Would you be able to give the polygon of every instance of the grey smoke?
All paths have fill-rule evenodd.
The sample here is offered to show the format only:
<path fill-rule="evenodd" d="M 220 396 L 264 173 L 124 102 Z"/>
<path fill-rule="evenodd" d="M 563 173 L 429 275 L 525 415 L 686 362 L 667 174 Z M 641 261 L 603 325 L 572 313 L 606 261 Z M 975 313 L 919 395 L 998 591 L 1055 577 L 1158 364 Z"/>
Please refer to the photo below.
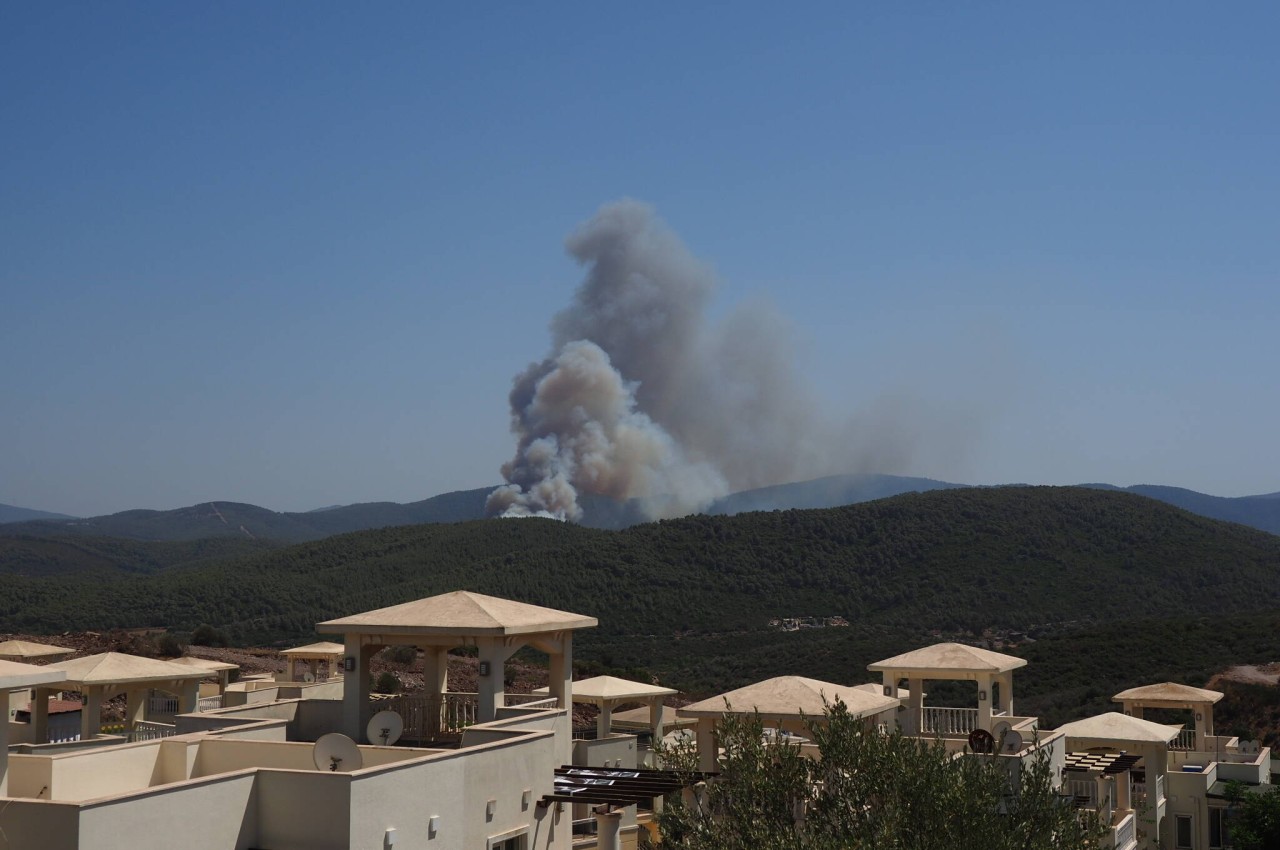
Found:
<path fill-rule="evenodd" d="M 624 200 L 606 205 L 566 239 L 567 250 L 587 271 L 569 306 L 551 320 L 552 353 L 517 376 L 510 396 L 513 431 L 519 440 L 514 458 L 501 468 L 507 484 L 489 495 L 489 512 L 509 516 L 545 515 L 572 520 L 581 518 L 580 494 L 636 501 L 648 517 L 659 518 L 695 513 L 729 492 L 870 466 L 892 472 L 872 458 L 894 459 L 896 435 L 852 434 L 850 424 L 826 415 L 798 369 L 788 324 L 765 304 L 746 304 L 716 323 L 706 313 L 716 288 L 716 277 L 644 203 Z"/>

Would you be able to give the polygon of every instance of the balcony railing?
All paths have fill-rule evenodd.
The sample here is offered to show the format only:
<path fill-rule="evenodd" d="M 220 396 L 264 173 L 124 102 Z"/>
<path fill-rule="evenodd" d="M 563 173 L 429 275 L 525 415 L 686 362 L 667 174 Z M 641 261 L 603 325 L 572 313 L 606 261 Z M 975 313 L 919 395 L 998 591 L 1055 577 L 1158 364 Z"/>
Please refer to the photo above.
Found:
<path fill-rule="evenodd" d="M 158 695 L 154 695 L 149 698 L 147 709 L 149 715 L 176 715 L 179 711 L 179 701 L 177 697 Z"/>
<path fill-rule="evenodd" d="M 1136 839 L 1136 815 L 1130 811 L 1113 830 L 1113 847 L 1117 850 L 1126 850 Z"/>
<path fill-rule="evenodd" d="M 198 699 L 197 704 L 197 711 L 201 712 L 214 710 L 222 708 L 223 702 L 223 695 L 204 697 Z"/>
<path fill-rule="evenodd" d="M 175 725 L 145 721 L 141 721 L 135 724 L 134 730 L 129 734 L 129 741 L 134 742 L 161 739 L 173 736 L 176 732 Z"/>
<path fill-rule="evenodd" d="M 977 708 L 926 707 L 922 709 L 921 734 L 946 736 L 967 735 L 977 727 L 978 713 Z"/>
<path fill-rule="evenodd" d="M 405 722 L 402 737 L 407 740 L 420 741 L 433 740 L 443 735 L 455 734 L 476 722 L 478 694 L 451 692 L 441 696 L 401 695 L 379 700 L 375 704 L 376 710 L 388 710 L 397 712 Z"/>
<path fill-rule="evenodd" d="M 1150 804 L 1158 805 L 1165 800 L 1164 785 L 1164 776 L 1156 776 L 1156 793 L 1154 799 L 1148 799 L 1148 783 L 1144 782 L 1134 782 L 1132 785 L 1132 792 L 1134 799 L 1144 801 Z"/>
<path fill-rule="evenodd" d="M 1194 729 L 1182 729 L 1177 736 L 1168 747 L 1172 750 L 1191 751 L 1196 749 L 1196 735 Z"/>

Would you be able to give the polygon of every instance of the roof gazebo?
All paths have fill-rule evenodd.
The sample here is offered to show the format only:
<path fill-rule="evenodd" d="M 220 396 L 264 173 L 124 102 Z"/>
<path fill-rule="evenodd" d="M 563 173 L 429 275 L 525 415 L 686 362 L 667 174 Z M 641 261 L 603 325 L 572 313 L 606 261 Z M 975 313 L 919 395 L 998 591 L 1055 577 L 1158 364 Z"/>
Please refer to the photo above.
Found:
<path fill-rule="evenodd" d="M 37 660 L 45 661 L 68 656 L 76 653 L 75 649 L 23 640 L 7 640 L 0 643 L 0 660 L 4 660 L 22 663 L 30 663 Z"/>
<path fill-rule="evenodd" d="M 1141 719 L 1145 708 L 1187 710 L 1194 714 L 1194 750 L 1198 752 L 1212 751 L 1209 740 L 1214 735 L 1213 706 L 1224 697 L 1224 693 L 1171 682 L 1131 688 L 1115 695 L 1113 701 L 1121 703 L 1125 714 Z M 1192 742 L 1184 740 L 1185 736 L 1180 736 L 1179 741 L 1175 742 L 1175 748 L 1189 749 Z"/>
<path fill-rule="evenodd" d="M 999 718 L 1013 722 L 1013 698 L 1012 671 L 1026 665 L 1025 659 L 959 643 L 941 643 L 909 652 L 868 665 L 868 670 L 882 673 L 882 691 L 887 696 L 898 698 L 904 696 L 900 684 L 903 679 L 908 681 L 907 711 L 900 715 L 900 724 L 907 735 L 966 736 L 978 727 L 990 733 Z M 930 681 L 974 681 L 977 687 L 977 708 L 927 707 L 923 703 L 925 682 Z"/>
<path fill-rule="evenodd" d="M 605 675 L 573 682 L 572 702 L 593 705 L 601 709 L 597 719 L 597 738 L 605 738 L 609 736 L 613 723 L 613 712 L 617 707 L 633 703 L 645 703 L 648 709 L 648 726 L 655 742 L 661 740 L 666 725 L 663 698 L 679 693 L 674 689 L 652 684 L 641 683 Z M 549 693 L 549 688 L 539 688 L 534 693 Z"/>
<path fill-rule="evenodd" d="M 32 702 L 32 718 L 36 743 L 43 743 L 47 737 L 48 697 L 50 692 L 60 690 L 75 690 L 83 693 L 85 706 L 82 712 L 82 740 L 100 735 L 102 702 L 122 693 L 127 695 L 126 724 L 130 733 L 144 717 L 149 690 L 155 689 L 174 694 L 179 697 L 179 714 L 197 711 L 198 682 L 208 674 L 205 670 L 154 659 L 113 652 L 109 652 L 58 663 L 63 675 L 51 684 L 36 688 Z"/>
<path fill-rule="evenodd" d="M 7 694 L 12 691 L 43 685 L 59 681 L 63 678 L 64 674 L 60 668 L 12 662 L 7 660 L 0 660 L 0 693 L 6 694 L 5 700 L 8 701 Z M 7 779 L 9 732 L 9 719 L 7 715 L 0 724 L 0 798 L 7 797 Z"/>
<path fill-rule="evenodd" d="M 205 671 L 205 678 L 217 679 L 217 686 L 219 695 L 224 694 L 229 683 L 231 672 L 239 670 L 239 665 L 228 662 L 221 662 L 216 660 L 189 656 L 184 656 L 170 660 L 173 663 Z"/>
<path fill-rule="evenodd" d="M 1147 819 L 1154 825 L 1153 835 L 1160 835 L 1165 808 L 1160 804 L 1164 801 L 1169 745 L 1179 736 L 1182 726 L 1160 724 L 1117 712 L 1108 713 L 1065 724 L 1055 731 L 1066 735 L 1066 770 L 1116 775 L 1123 779 L 1116 784 L 1116 809 L 1136 809 L 1134 802 L 1147 805 Z M 1139 765 L 1142 770 L 1145 783 L 1136 789 L 1131 788 L 1128 773 Z M 1137 799 L 1130 800 L 1135 790 Z"/>
<path fill-rule="evenodd" d="M 781 676 L 756 683 L 677 709 L 678 716 L 698 718 L 697 736 L 700 770 L 707 771 L 716 769 L 717 746 L 714 735 L 715 722 L 727 714 L 757 714 L 786 731 L 804 732 L 804 720 L 822 719 L 828 706 L 838 700 L 844 703 L 852 717 L 867 719 L 899 706 L 899 699 L 876 693 L 870 693 L 855 686 L 846 686 L 798 676 Z"/>
<path fill-rule="evenodd" d="M 344 644 L 324 641 L 284 650 L 279 653 L 284 656 L 287 664 L 285 682 L 297 682 L 297 662 L 305 662 L 307 670 L 303 675 L 310 674 L 313 681 L 326 679 L 332 677 L 345 652 Z M 325 662 L 326 666 L 322 672 L 320 662 Z"/>
<path fill-rule="evenodd" d="M 508 659 L 526 644 L 548 654 L 550 661 L 550 695 L 556 698 L 559 708 L 570 711 L 572 694 L 572 631 L 597 626 L 596 618 L 466 591 L 456 591 L 317 624 L 319 634 L 343 634 L 345 642 L 343 731 L 350 736 L 360 740 L 374 709 L 370 701 L 370 663 L 374 654 L 387 646 L 406 645 L 418 647 L 424 654 L 424 682 L 428 695 L 442 702 L 447 692 L 447 650 L 465 646 L 477 646 L 479 666 L 476 722 L 491 722 L 505 703 L 504 668 Z"/>

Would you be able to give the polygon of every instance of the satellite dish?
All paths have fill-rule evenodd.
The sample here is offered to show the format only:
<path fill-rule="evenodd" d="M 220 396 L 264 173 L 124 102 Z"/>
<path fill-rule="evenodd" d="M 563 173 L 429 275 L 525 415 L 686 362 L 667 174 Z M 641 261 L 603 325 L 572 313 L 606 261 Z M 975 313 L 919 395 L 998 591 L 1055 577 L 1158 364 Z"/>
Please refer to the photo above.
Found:
<path fill-rule="evenodd" d="M 312 683 L 315 681 L 315 677 L 313 673 L 309 672 L 305 672 L 302 677 L 302 681 L 306 683 Z"/>
<path fill-rule="evenodd" d="M 968 743 L 971 750 L 976 753 L 989 753 L 993 752 L 995 742 L 992 734 L 981 728 L 978 728 L 971 731 L 968 738 Z"/>
<path fill-rule="evenodd" d="M 384 710 L 375 714 L 368 723 L 366 730 L 367 740 L 372 744 L 387 746 L 395 743 L 401 736 L 404 725 L 402 717 L 396 711 Z"/>
<path fill-rule="evenodd" d="M 1015 754 L 1021 751 L 1024 744 L 1024 740 L 1021 734 L 1017 730 L 1010 729 L 1002 739 L 1002 752 L 1009 754 Z"/>
<path fill-rule="evenodd" d="M 349 772 L 360 769 L 363 763 L 361 754 L 355 742 L 341 733 L 328 733 L 319 738 L 313 748 L 313 760 L 318 770 L 337 772 Z"/>

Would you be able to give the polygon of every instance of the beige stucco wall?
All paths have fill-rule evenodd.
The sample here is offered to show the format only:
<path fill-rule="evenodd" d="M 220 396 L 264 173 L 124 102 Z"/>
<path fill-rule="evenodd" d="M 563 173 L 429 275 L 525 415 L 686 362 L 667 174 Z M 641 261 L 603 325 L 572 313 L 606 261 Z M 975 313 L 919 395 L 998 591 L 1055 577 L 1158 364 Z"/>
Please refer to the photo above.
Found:
<path fill-rule="evenodd" d="M 5 800 L 0 806 L 0 827 L 7 842 L 6 848 L 74 848 L 78 847 L 79 827 L 79 808 L 74 804 L 68 804 L 29 800 Z"/>
<path fill-rule="evenodd" d="M 51 757 L 52 777 L 48 798 L 55 800 L 87 800 L 149 787 L 156 780 L 159 742 L 148 742 L 139 744 L 126 744 L 79 753 L 71 753 Z"/>
<path fill-rule="evenodd" d="M 257 799 L 259 818 L 257 846 L 277 850 L 342 850 L 348 846 L 352 804 L 350 792 L 351 774 L 319 772 L 313 770 L 307 773 L 266 771 L 258 772 Z M 404 850 L 399 843 L 396 850 Z M 206 845 L 212 850 L 215 845 Z"/>
<path fill-rule="evenodd" d="M 121 800 L 86 805 L 81 808 L 78 850 L 171 850 L 175 847 L 241 850 L 257 846 L 257 802 L 255 794 L 256 778 L 250 773 L 202 782 L 171 786 Z"/>
<path fill-rule="evenodd" d="M 49 799 L 47 790 L 42 793 L 42 788 L 47 789 L 52 783 L 52 760 L 46 757 L 10 754 L 8 764 L 8 794 L 13 797 Z"/>

